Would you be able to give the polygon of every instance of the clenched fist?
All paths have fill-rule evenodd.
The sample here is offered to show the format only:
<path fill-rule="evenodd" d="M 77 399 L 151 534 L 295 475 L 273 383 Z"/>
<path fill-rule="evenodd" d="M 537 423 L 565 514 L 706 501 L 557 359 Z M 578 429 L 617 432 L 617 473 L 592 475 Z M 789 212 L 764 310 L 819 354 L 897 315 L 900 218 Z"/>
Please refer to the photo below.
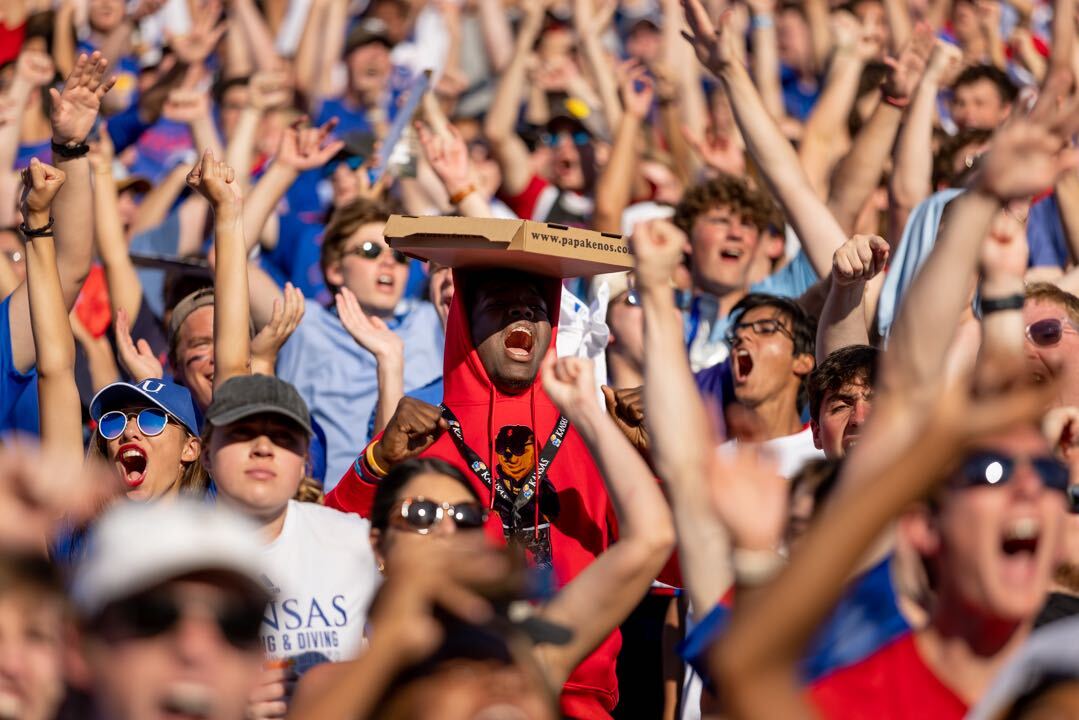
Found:
<path fill-rule="evenodd" d="M 372 451 L 375 461 L 380 468 L 387 471 L 399 463 L 418 456 L 430 447 L 449 427 L 448 422 L 442 416 L 440 408 L 411 397 L 406 396 L 401 399 L 380 440 L 374 447 Z"/>

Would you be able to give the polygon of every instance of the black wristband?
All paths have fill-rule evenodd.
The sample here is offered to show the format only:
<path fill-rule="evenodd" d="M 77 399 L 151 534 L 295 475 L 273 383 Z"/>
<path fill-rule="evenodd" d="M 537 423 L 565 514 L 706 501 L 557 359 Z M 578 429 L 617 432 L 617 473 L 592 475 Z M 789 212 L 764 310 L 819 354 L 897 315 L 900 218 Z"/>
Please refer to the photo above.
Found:
<path fill-rule="evenodd" d="M 28 227 L 25 221 L 20 224 L 18 229 L 24 236 L 28 240 L 38 237 L 53 237 L 53 230 L 54 218 L 50 217 L 48 222 L 45 226 L 38 228 L 32 228 Z"/>
<path fill-rule="evenodd" d="M 979 304 L 982 317 L 995 312 L 1017 310 L 1021 310 L 1024 306 L 1026 297 L 1022 292 L 1000 298 L 988 298 L 982 297 Z"/>
<path fill-rule="evenodd" d="M 57 143 L 53 140 L 51 147 L 53 153 L 65 159 L 74 159 L 85 156 L 89 151 L 89 146 L 84 142 L 80 142 L 72 146 Z"/>

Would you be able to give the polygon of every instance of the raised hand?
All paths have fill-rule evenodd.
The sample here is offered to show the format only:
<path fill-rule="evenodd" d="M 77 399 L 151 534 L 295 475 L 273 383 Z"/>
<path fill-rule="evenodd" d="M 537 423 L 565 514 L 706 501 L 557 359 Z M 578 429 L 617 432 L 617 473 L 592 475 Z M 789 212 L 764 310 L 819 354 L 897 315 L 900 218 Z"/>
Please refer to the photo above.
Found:
<path fill-rule="evenodd" d="M 388 327 L 381 318 L 364 313 L 356 297 L 348 288 L 342 287 L 335 297 L 335 303 L 341 323 L 358 344 L 370 352 L 380 361 L 391 358 L 404 358 L 404 344 L 402 339 Z"/>
<path fill-rule="evenodd" d="M 107 131 L 107 127 L 103 121 L 98 129 L 100 130 L 98 139 L 89 143 L 90 149 L 88 155 L 91 166 L 96 173 L 104 174 L 112 172 L 115 155 L 115 148 Z"/>
<path fill-rule="evenodd" d="M 645 422 L 643 391 L 642 387 L 617 390 L 605 385 L 600 388 L 604 396 L 607 411 L 618 427 L 634 447 L 643 455 L 647 455 L 650 447 L 649 438 Z"/>
<path fill-rule="evenodd" d="M 259 683 L 252 691 L 249 697 L 245 716 L 246 720 L 279 720 L 285 717 L 287 712 L 287 706 L 288 686 L 294 686 L 297 679 L 296 671 L 287 662 L 283 667 L 270 660 L 264 667 Z"/>
<path fill-rule="evenodd" d="M 700 0 L 682 0 L 690 32 L 682 32 L 683 37 L 691 44 L 700 62 L 714 74 L 719 75 L 734 65 L 740 63 L 740 54 L 735 44 L 737 40 L 730 27 L 731 19 L 730 11 L 724 13 L 720 18 L 718 27 L 713 24 Z"/>
<path fill-rule="evenodd" d="M 765 455 L 757 446 L 747 443 L 737 443 L 732 447 L 728 446 L 717 452 L 709 469 L 709 477 L 714 505 L 720 519 L 730 534 L 733 547 L 745 550 L 778 550 L 788 514 L 789 483 L 778 473 L 776 463 Z"/>
<path fill-rule="evenodd" d="M 241 191 L 235 180 L 235 171 L 225 161 L 216 161 L 211 150 L 207 149 L 199 162 L 187 175 L 187 185 L 207 199 L 216 210 L 228 207 L 237 207 L 241 201 Z"/>
<path fill-rule="evenodd" d="M 932 28 L 927 23 L 918 23 L 912 37 L 900 54 L 898 59 L 887 57 L 883 60 L 889 68 L 882 90 L 885 96 L 898 100 L 905 100 L 910 98 L 927 67 L 933 49 L 934 39 Z"/>
<path fill-rule="evenodd" d="M 210 99 L 205 91 L 192 88 L 180 87 L 170 91 L 162 107 L 161 115 L 166 119 L 187 124 L 191 124 L 200 119 L 208 117 L 210 112 Z"/>
<path fill-rule="evenodd" d="M 1029 253 L 1025 221 L 1029 211 L 1029 204 L 1021 201 L 1012 201 L 1006 210 L 997 214 L 993 221 L 988 235 L 983 243 L 979 261 L 979 269 L 983 279 L 992 280 L 1012 278 L 1021 284 L 1028 267 Z"/>
<path fill-rule="evenodd" d="M 378 465 L 387 471 L 397 464 L 411 458 L 419 456 L 435 442 L 450 427 L 438 407 L 405 395 L 401 399 L 382 436 L 372 451 Z"/>
<path fill-rule="evenodd" d="M 115 82 L 115 78 L 105 79 L 108 62 L 100 52 L 95 51 L 92 55 L 80 54 L 62 92 L 50 88 L 51 106 L 51 119 L 53 142 L 62 145 L 72 145 L 83 142 L 93 127 L 101 105 L 101 100 Z"/>
<path fill-rule="evenodd" d="M 570 357 L 559 358 L 553 349 L 548 351 L 541 366 L 541 377 L 544 391 L 559 410 L 572 423 L 579 425 L 586 418 L 602 412 L 596 397 L 594 367 L 592 361 L 584 358 Z"/>
<path fill-rule="evenodd" d="M 300 172 L 323 166 L 344 147 L 344 142 L 339 140 L 327 141 L 338 122 L 337 118 L 332 118 L 320 127 L 311 127 L 304 125 L 302 120 L 284 131 L 277 153 L 275 161 Z"/>
<path fill-rule="evenodd" d="M 630 240 L 631 249 L 635 258 L 635 275 L 638 286 L 655 288 L 668 286 L 673 275 L 682 261 L 684 252 L 688 244 L 688 238 L 683 232 L 667 220 L 655 220 L 638 224 Z"/>
<path fill-rule="evenodd" d="M 688 126 L 683 126 L 682 131 L 685 138 L 695 152 L 708 167 L 721 172 L 738 175 L 745 171 L 745 156 L 744 149 L 735 135 L 719 132 L 714 129 L 708 130 L 703 138 L 698 135 Z"/>
<path fill-rule="evenodd" d="M 418 136 L 424 153 L 429 163 L 441 180 L 452 197 L 467 189 L 472 182 L 472 171 L 468 149 L 458 129 L 450 124 L 445 135 L 433 133 L 423 124 L 417 123 Z"/>
<path fill-rule="evenodd" d="M 1079 166 L 1079 152 L 1070 145 L 1070 138 L 1079 128 L 1079 95 L 1073 94 L 1060 101 L 1050 80 L 1035 108 L 1028 113 L 1017 112 L 994 134 L 987 151 L 981 158 L 975 183 L 978 189 L 994 196 L 1003 202 L 1030 197 L 1053 186 L 1059 176 L 1065 172 Z"/>
<path fill-rule="evenodd" d="M 22 212 L 27 224 L 35 228 L 48 222 L 49 212 L 54 198 L 66 179 L 66 174 L 56 168 L 41 162 L 36 157 L 31 159 L 29 167 L 23 171 L 23 181 Z"/>
<path fill-rule="evenodd" d="M 851 12 L 843 10 L 832 14 L 830 20 L 832 33 L 835 40 L 836 50 L 850 53 L 864 61 L 868 61 L 877 56 L 880 50 L 879 44 L 872 38 L 865 25 Z"/>
<path fill-rule="evenodd" d="M 42 51 L 24 49 L 20 53 L 16 62 L 15 71 L 16 77 L 20 79 L 32 87 L 42 87 L 53 82 L 56 73 L 54 63 L 48 54 Z"/>
<path fill-rule="evenodd" d="M 926 74 L 940 85 L 950 85 L 961 71 L 963 57 L 962 50 L 957 46 L 942 40 L 936 40 L 931 53 Z"/>
<path fill-rule="evenodd" d="M 256 373 L 272 374 L 278 352 L 298 326 L 304 315 L 305 305 L 303 293 L 290 283 L 286 283 L 283 293 L 283 299 L 274 299 L 272 315 L 268 324 L 259 331 L 251 341 L 252 370 Z"/>
<path fill-rule="evenodd" d="M 221 0 L 204 0 L 199 8 L 193 15 L 193 24 L 188 34 L 179 36 L 166 33 L 169 46 L 180 60 L 190 65 L 201 65 L 214 50 L 227 28 L 226 21 L 218 22 L 221 14 Z"/>
<path fill-rule="evenodd" d="M 132 379 L 136 383 L 149 378 L 163 378 L 164 370 L 162 364 L 154 354 L 148 342 L 144 339 L 139 339 L 136 343 L 132 338 L 129 318 L 126 310 L 122 309 L 117 310 L 114 326 L 118 357 L 123 368 Z"/>
<path fill-rule="evenodd" d="M 888 243 L 881 237 L 874 235 L 855 235 L 834 252 L 832 276 L 835 283 L 844 287 L 867 282 L 883 270 L 887 263 L 890 249 Z"/>
<path fill-rule="evenodd" d="M 254 74 L 249 84 L 249 104 L 255 109 L 261 112 L 289 105 L 292 101 L 293 89 L 290 79 L 286 72 L 273 70 L 275 71 L 262 71 Z"/>
<path fill-rule="evenodd" d="M 655 93 L 655 84 L 649 75 L 646 67 L 635 60 L 630 60 L 620 65 L 618 70 L 620 89 L 623 105 L 626 112 L 639 119 L 644 119 L 651 110 Z"/>
<path fill-rule="evenodd" d="M 129 16 L 134 22 L 138 22 L 147 17 L 156 13 L 166 4 L 167 0 L 139 0 L 135 7 L 130 11 Z"/>

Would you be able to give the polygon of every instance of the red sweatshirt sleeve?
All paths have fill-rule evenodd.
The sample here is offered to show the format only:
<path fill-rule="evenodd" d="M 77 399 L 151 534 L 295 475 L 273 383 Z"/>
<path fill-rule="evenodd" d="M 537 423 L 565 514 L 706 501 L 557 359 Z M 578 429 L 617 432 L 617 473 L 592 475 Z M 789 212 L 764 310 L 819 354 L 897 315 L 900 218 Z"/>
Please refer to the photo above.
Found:
<path fill-rule="evenodd" d="M 339 482 L 324 498 L 324 505 L 345 512 L 355 513 L 363 517 L 368 517 L 370 513 L 378 483 L 381 478 L 368 467 L 365 447 L 348 471 L 343 475 Z M 371 442 L 376 442 L 377 438 Z"/>

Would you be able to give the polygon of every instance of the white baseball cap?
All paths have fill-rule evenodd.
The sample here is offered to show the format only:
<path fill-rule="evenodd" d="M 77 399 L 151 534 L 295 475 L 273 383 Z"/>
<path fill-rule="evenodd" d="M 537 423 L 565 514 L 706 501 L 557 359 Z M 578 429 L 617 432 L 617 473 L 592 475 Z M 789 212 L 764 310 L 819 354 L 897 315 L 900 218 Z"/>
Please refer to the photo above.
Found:
<path fill-rule="evenodd" d="M 75 570 L 71 593 L 75 605 L 84 617 L 93 617 L 111 603 L 131 596 L 174 578 L 200 571 L 223 571 L 235 574 L 263 592 L 262 547 L 256 525 L 224 507 L 182 497 L 150 503 L 121 502 L 107 511 L 92 528 L 84 556 Z"/>

